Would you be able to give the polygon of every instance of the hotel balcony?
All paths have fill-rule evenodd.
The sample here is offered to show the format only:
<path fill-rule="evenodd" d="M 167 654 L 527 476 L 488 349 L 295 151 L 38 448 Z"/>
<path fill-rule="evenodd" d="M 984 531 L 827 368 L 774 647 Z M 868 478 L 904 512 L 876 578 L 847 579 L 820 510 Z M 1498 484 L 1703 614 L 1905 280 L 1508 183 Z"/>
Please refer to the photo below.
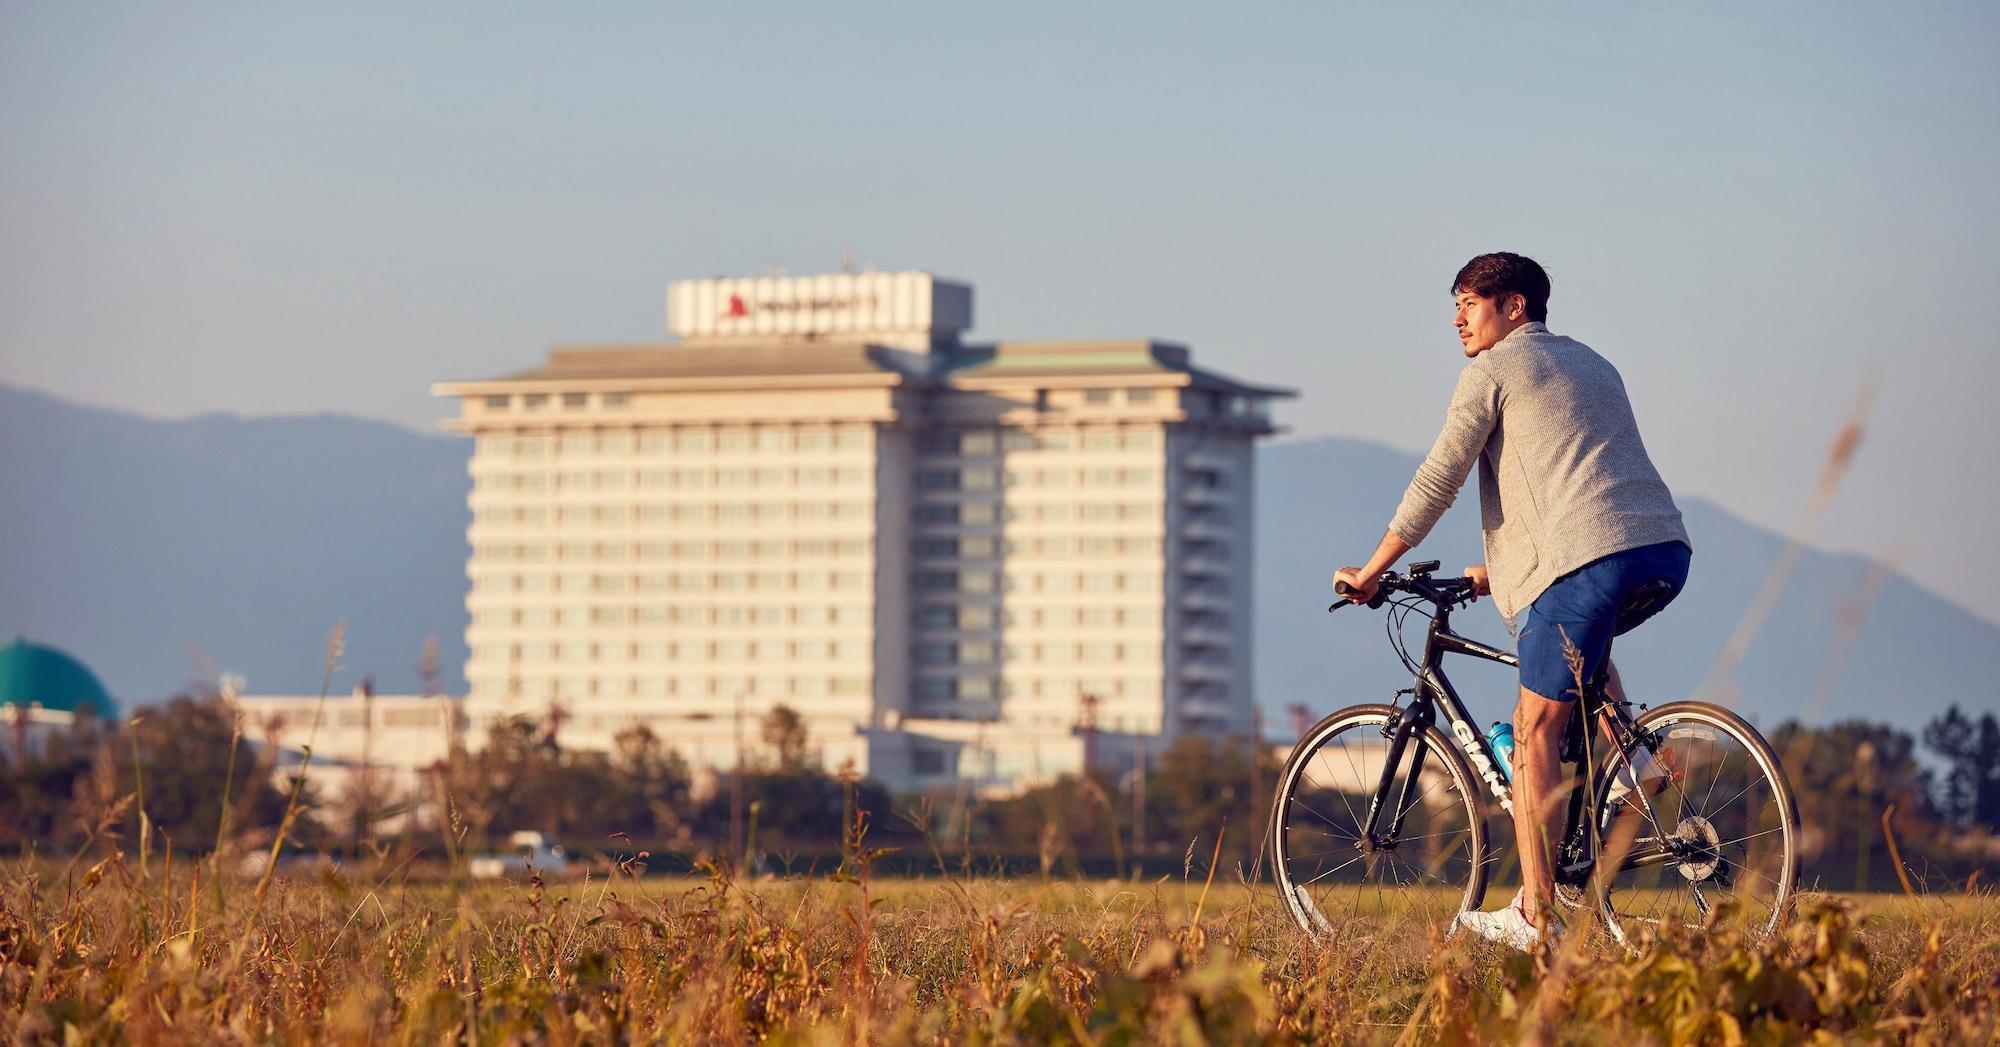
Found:
<path fill-rule="evenodd" d="M 1180 634 L 1181 642 L 1188 647 L 1217 648 L 1230 646 L 1232 639 L 1231 634 L 1224 630 L 1196 626 L 1183 629 Z"/>
<path fill-rule="evenodd" d="M 1230 574 L 1231 566 L 1228 561 L 1206 556 L 1194 555 L 1182 559 L 1179 564 L 1180 569 L 1185 575 L 1204 577 L 1224 577 Z"/>
<path fill-rule="evenodd" d="M 1234 610 L 1234 600 L 1225 590 L 1205 588 L 1191 588 L 1183 593 L 1181 601 L 1184 608 L 1194 611 L 1228 612 Z"/>
<path fill-rule="evenodd" d="M 1202 519 L 1195 519 L 1184 524 L 1181 534 L 1184 540 L 1191 542 L 1213 542 L 1226 541 L 1235 536 L 1233 529 L 1226 525 Z"/>
<path fill-rule="evenodd" d="M 1201 683 L 1217 683 L 1226 684 L 1232 682 L 1236 676 L 1232 668 L 1228 663 L 1217 661 L 1187 661 L 1181 667 L 1181 677 L 1186 681 Z"/>

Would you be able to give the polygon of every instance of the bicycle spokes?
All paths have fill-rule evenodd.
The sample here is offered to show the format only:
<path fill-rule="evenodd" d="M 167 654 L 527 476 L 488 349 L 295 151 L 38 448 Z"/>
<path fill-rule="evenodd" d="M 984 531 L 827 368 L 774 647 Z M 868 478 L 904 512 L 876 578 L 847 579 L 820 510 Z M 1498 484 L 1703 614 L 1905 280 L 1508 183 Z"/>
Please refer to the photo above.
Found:
<path fill-rule="evenodd" d="M 1607 914 L 1615 932 L 1627 937 L 1634 929 L 1731 921 L 1759 934 L 1773 929 L 1781 919 L 1793 878 L 1796 822 L 1783 774 L 1759 736 L 1725 713 L 1684 708 L 1647 724 L 1658 748 L 1651 754 L 1662 771 L 1620 801 L 1606 795 L 1601 815 L 1604 856 L 1617 867 L 1609 885 Z M 1618 791 L 1607 773 L 1606 794 Z"/>
<path fill-rule="evenodd" d="M 1413 732 L 1399 755 L 1382 729 L 1386 716 L 1360 716 L 1308 740 L 1311 750 L 1294 754 L 1274 810 L 1273 855 L 1280 887 L 1300 921 L 1320 934 L 1343 934 L 1353 917 L 1416 911 L 1446 920 L 1465 904 L 1482 840 L 1472 826 L 1476 803 L 1467 798 L 1468 783 L 1449 753 L 1440 754 L 1435 733 Z M 1380 806 L 1370 832 L 1369 805 Z"/>

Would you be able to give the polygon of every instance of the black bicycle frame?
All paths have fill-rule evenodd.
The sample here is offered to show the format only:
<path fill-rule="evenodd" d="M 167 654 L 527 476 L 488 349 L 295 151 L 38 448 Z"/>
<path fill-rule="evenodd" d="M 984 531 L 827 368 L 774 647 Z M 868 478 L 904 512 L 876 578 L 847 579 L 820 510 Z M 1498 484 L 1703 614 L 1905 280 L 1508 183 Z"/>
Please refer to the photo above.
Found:
<path fill-rule="evenodd" d="M 1425 750 L 1420 747 L 1397 799 L 1396 814 L 1386 834 L 1377 834 L 1382 802 L 1390 793 L 1410 737 L 1436 723 L 1436 709 L 1442 706 L 1454 740 L 1467 755 L 1485 784 L 1506 811 L 1512 812 L 1510 785 L 1498 770 L 1497 757 L 1441 668 L 1445 653 L 1467 655 L 1512 666 L 1520 664 L 1515 655 L 1455 634 L 1449 628 L 1450 607 L 1439 606 L 1429 626 L 1422 672 L 1418 678 L 1411 703 L 1394 722 L 1390 746 L 1363 825 L 1363 839 L 1369 847 L 1391 846 L 1400 832 L 1404 816 L 1413 805 Z"/>
<path fill-rule="evenodd" d="M 1437 708 L 1442 707 L 1452 736 L 1503 810 L 1513 812 L 1510 782 L 1498 771 L 1498 757 L 1443 671 L 1442 664 L 1445 654 L 1458 654 L 1518 667 L 1518 656 L 1459 635 L 1449 629 L 1450 606 L 1436 605 L 1429 627 L 1421 676 L 1417 678 L 1412 701 L 1391 724 L 1391 742 L 1362 827 L 1362 847 L 1371 850 L 1394 847 L 1404 818 L 1413 805 L 1426 749 L 1420 746 L 1397 796 L 1396 813 L 1385 834 L 1378 831 L 1383 802 L 1391 793 L 1409 738 L 1435 724 Z M 1602 681 L 1594 681 L 1581 703 L 1583 713 L 1572 718 L 1561 751 L 1576 764 L 1565 822 L 1565 839 L 1573 836 L 1582 823 L 1586 793 L 1591 787 L 1589 761 L 1583 757 L 1581 732 L 1592 730 L 1591 719 L 1608 707 L 1596 699 Z M 1651 850 L 1633 849 L 1621 863 L 1624 868 L 1636 868 L 1676 860 L 1677 852 L 1656 837 L 1633 842 L 1651 844 Z M 1556 870 L 1558 881 L 1576 883 L 1588 872 L 1589 864 L 1578 855 L 1576 862 L 1558 861 Z M 1630 717 L 1611 712 L 1619 735 L 1632 731 Z M 1629 745 L 1629 735 L 1615 739 L 1621 749 Z"/>

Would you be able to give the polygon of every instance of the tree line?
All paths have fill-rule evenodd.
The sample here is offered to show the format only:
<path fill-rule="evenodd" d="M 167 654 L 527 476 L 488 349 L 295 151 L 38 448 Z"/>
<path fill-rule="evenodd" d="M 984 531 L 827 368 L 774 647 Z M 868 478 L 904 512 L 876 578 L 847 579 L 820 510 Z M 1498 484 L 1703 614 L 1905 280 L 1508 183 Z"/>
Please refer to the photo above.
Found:
<path fill-rule="evenodd" d="M 976 871 L 1118 874 L 1223 867 L 1254 873 L 1283 750 L 1242 737 L 1181 736 L 1166 744 L 1145 769 L 1094 767 L 1006 797 L 987 797 L 962 784 L 894 797 L 879 783 L 819 764 L 797 713 L 779 706 L 759 723 L 760 749 L 740 773 L 695 773 L 664 740 L 642 724 L 621 731 L 608 751 L 563 748 L 551 727 L 521 718 L 495 724 L 482 741 L 425 770 L 415 788 L 393 789 L 380 777 L 358 775 L 330 796 L 292 779 L 272 749 L 242 735 L 233 707 L 213 695 L 182 694 L 118 723 L 84 719 L 23 752 L 8 748 L 0 777 L 0 850 L 68 851 L 107 836 L 137 842 L 144 819 L 147 846 L 190 852 L 267 846 L 296 790 L 303 816 L 286 837 L 293 850 L 358 856 L 391 843 L 441 849 L 447 831 L 466 847 L 488 848 L 514 830 L 536 829 L 581 852 L 639 851 L 687 858 L 704 852 L 800 872 L 839 850 L 861 813 L 872 845 L 895 848 L 911 871 L 940 863 Z M 1891 888 L 1899 882 L 1882 831 L 1885 815 L 1910 873 L 1939 884 L 2000 862 L 2000 720 L 1952 708 L 1914 734 L 1884 723 L 1782 724 L 1770 738 L 1792 778 L 1804 825 L 1805 882 L 1836 888 Z"/>

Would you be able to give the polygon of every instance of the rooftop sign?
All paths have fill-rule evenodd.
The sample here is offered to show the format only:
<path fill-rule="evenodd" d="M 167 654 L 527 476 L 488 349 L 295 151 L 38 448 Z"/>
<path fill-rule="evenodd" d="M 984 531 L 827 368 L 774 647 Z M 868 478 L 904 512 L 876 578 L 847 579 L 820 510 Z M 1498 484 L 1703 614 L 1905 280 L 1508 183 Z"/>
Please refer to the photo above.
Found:
<path fill-rule="evenodd" d="M 920 335 L 926 343 L 950 339 L 971 326 L 972 288 L 968 285 L 940 280 L 926 273 L 913 271 L 772 278 L 723 278 L 675 282 L 668 289 L 669 330 L 685 339 L 736 338 L 750 336 L 883 336 L 902 343 Z"/>

